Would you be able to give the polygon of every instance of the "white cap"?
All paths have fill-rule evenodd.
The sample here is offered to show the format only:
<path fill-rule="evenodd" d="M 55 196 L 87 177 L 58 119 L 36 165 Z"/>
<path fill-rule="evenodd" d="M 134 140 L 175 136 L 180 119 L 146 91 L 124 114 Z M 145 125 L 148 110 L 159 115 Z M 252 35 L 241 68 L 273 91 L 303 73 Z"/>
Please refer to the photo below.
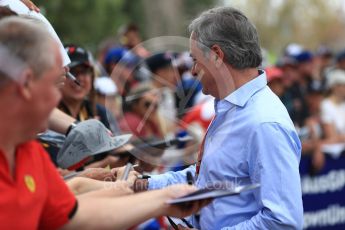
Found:
<path fill-rule="evenodd" d="M 337 69 L 330 71 L 327 75 L 327 84 L 328 88 L 332 88 L 336 85 L 342 84 L 340 85 L 345 85 L 345 71 L 338 69 Z"/>
<path fill-rule="evenodd" d="M 94 87 L 96 91 L 103 95 L 108 96 L 114 96 L 118 92 L 117 88 L 115 84 L 111 78 L 106 76 L 102 76 L 97 78 L 96 78 L 94 82 Z"/>
<path fill-rule="evenodd" d="M 303 48 L 301 45 L 294 43 L 289 44 L 286 48 L 285 51 L 287 55 L 295 56 L 303 52 L 304 49 Z"/>
<path fill-rule="evenodd" d="M 0 2 L 0 6 L 6 6 L 8 7 L 19 15 L 25 15 L 39 20 L 43 22 L 46 27 L 46 28 L 59 45 L 59 47 L 63 62 L 63 66 L 66 66 L 71 62 L 59 38 L 54 29 L 46 18 L 41 14 L 31 10 L 24 4 L 19 0 L 1 0 Z"/>

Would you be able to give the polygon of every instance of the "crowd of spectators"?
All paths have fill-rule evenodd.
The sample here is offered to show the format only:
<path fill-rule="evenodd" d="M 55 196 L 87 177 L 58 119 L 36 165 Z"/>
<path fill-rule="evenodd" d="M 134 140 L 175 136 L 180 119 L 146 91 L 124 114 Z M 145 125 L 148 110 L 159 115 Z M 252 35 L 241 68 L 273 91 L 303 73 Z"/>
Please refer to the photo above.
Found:
<path fill-rule="evenodd" d="M 321 46 L 315 51 L 308 50 L 297 44 L 290 44 L 285 49 L 283 54 L 273 66 L 266 67 L 266 71 L 268 78 L 268 84 L 271 88 L 279 97 L 286 107 L 294 124 L 302 142 L 302 153 L 305 155 L 310 155 L 312 163 L 311 173 L 321 172 L 325 162 L 325 156 L 338 157 L 344 152 L 344 125 L 345 120 L 344 113 L 345 99 L 344 90 L 345 70 L 343 65 L 345 58 L 345 50 L 332 51 L 325 46 Z"/>

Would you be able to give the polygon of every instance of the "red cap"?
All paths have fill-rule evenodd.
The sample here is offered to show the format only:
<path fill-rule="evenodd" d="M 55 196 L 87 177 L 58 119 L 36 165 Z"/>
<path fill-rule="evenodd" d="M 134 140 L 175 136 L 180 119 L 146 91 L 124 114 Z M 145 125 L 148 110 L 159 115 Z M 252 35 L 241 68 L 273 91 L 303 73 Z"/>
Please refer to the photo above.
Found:
<path fill-rule="evenodd" d="M 274 67 L 269 67 L 265 68 L 266 75 L 267 77 L 267 81 L 270 82 L 277 79 L 282 79 L 283 77 L 283 72 L 280 68 Z"/>

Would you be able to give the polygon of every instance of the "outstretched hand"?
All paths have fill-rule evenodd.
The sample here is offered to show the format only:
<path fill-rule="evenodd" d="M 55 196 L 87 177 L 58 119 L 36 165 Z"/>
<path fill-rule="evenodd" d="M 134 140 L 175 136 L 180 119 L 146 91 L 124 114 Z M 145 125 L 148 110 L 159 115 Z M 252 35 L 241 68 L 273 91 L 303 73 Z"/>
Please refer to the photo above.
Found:
<path fill-rule="evenodd" d="M 38 13 L 40 12 L 40 10 L 32 1 L 28 0 L 21 0 L 29 9 Z"/>
<path fill-rule="evenodd" d="M 201 200 L 178 204 L 165 204 L 165 208 L 166 214 L 167 215 L 180 218 L 183 217 L 188 216 L 199 211 L 201 208 L 209 204 L 212 200 L 213 199 L 207 199 L 205 200 Z M 187 185 L 174 185 L 164 189 L 167 200 L 167 201 L 170 200 L 184 196 L 197 190 L 197 188 L 193 186 Z"/>

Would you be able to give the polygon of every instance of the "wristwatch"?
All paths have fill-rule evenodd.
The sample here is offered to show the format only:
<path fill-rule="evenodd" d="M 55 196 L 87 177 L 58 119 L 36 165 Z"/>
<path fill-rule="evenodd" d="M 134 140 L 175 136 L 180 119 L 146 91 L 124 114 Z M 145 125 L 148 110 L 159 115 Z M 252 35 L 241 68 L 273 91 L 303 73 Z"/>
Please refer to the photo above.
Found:
<path fill-rule="evenodd" d="M 71 131 L 71 130 L 75 128 L 79 122 L 80 121 L 75 121 L 72 123 L 71 124 L 68 128 L 65 134 L 65 136 L 69 136 L 68 135 Z"/>
<path fill-rule="evenodd" d="M 138 192 L 147 191 L 148 189 L 148 179 L 144 178 L 146 179 L 136 179 L 133 185 L 133 190 L 134 192 Z"/>

